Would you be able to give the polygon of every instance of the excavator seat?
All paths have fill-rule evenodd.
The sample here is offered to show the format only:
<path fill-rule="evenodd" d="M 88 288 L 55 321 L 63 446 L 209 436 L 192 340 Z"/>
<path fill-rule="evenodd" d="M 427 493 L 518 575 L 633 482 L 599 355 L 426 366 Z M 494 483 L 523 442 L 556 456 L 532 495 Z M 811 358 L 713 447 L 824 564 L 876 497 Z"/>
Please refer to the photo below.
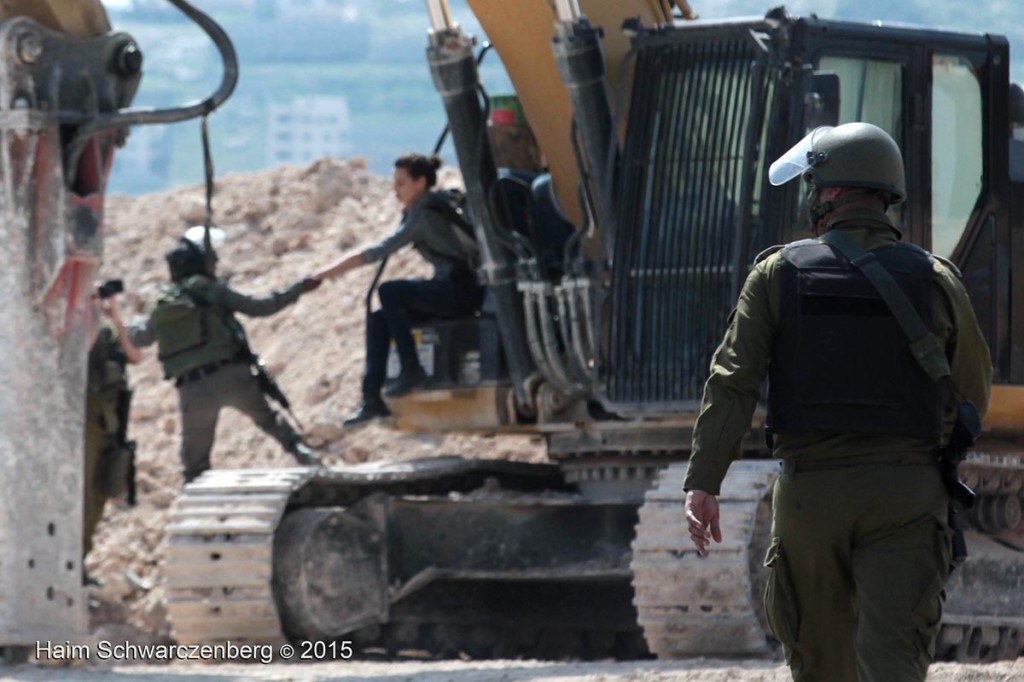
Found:
<path fill-rule="evenodd" d="M 509 379 L 496 322 L 485 300 L 484 311 L 466 317 L 444 319 L 440 318 L 414 322 L 413 328 L 421 363 L 430 378 L 422 390 L 466 388 L 507 384 Z M 555 280 L 561 276 L 564 244 L 574 228 L 560 213 L 553 198 L 550 174 L 502 168 L 494 188 L 501 198 L 505 213 L 504 223 L 524 238 L 536 256 L 542 276 Z M 390 380 L 397 377 L 400 369 L 397 355 L 393 348 L 389 357 L 387 376 Z"/>
<path fill-rule="evenodd" d="M 573 225 L 564 218 L 557 204 L 552 189 L 550 173 L 536 173 L 515 169 L 501 168 L 496 183 L 496 190 L 503 199 L 509 226 L 526 239 L 537 259 L 541 274 L 548 279 L 557 280 L 562 273 L 565 242 L 574 230 Z"/>
<path fill-rule="evenodd" d="M 421 363 L 429 378 L 421 390 L 429 391 L 443 389 L 472 388 L 508 384 L 508 373 L 501 347 L 497 324 L 493 316 L 486 313 L 478 313 L 474 316 L 451 319 L 438 319 L 417 323 L 412 327 Z M 389 358 L 387 375 L 390 380 L 398 376 L 400 366 L 393 348 Z"/>

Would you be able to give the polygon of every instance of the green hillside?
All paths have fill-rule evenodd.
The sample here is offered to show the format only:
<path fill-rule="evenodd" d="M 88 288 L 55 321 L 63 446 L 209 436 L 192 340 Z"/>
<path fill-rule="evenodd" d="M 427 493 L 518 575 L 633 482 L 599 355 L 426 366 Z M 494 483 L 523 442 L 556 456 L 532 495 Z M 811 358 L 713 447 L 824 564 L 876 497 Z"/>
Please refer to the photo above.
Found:
<path fill-rule="evenodd" d="M 210 119 L 217 173 L 257 170 L 274 164 L 267 151 L 269 105 L 286 103 L 299 96 L 325 95 L 345 97 L 349 115 L 345 156 L 365 156 L 373 170 L 387 172 L 394 157 L 408 150 L 429 151 L 446 121 L 425 60 L 427 21 L 422 2 L 374 0 L 355 3 L 359 13 L 350 21 L 286 23 L 242 15 L 217 16 L 235 40 L 241 63 L 240 80 L 234 96 Z M 146 57 L 145 73 L 136 104 L 150 106 L 167 106 L 206 97 L 220 79 L 219 62 L 205 37 L 190 22 L 115 11 L 112 17 L 116 27 L 136 37 Z M 888 0 L 804 0 L 786 5 L 792 15 L 812 13 L 843 19 L 910 24 L 968 32 L 1001 31 L 1009 36 L 1013 58 L 1013 77 L 1024 81 L 1024 3 L 1008 0 L 975 3 L 966 13 L 963 4 L 916 0 L 892 3 Z M 115 192 L 136 193 L 201 181 L 202 173 L 198 126 L 194 122 L 167 127 L 146 173 L 115 164 L 110 188 Z M 693 6 L 705 18 L 763 15 L 770 5 L 754 0 L 692 0 Z M 486 86 L 492 94 L 510 89 L 497 57 L 492 53 L 482 70 Z M 450 0 L 453 15 L 465 28 L 483 38 L 464 0 Z M 133 145 L 151 144 L 137 135 L 129 139 L 126 156 L 134 151 Z M 451 150 L 445 151 L 448 161 L 453 161 Z"/>

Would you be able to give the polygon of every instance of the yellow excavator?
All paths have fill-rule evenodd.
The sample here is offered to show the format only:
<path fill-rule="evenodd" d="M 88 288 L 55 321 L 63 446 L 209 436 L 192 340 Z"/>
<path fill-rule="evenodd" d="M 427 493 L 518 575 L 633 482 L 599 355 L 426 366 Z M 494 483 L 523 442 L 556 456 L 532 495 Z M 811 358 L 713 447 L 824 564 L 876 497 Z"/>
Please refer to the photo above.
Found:
<path fill-rule="evenodd" d="M 1024 649 L 1024 528 L 1020 506 L 1024 477 L 1018 445 L 1024 392 L 1024 276 L 1024 207 L 1016 161 L 1022 150 L 1011 132 L 1024 112 L 1010 105 L 1009 46 L 1003 37 L 791 16 L 781 7 L 760 16 L 721 21 L 697 20 L 688 5 L 648 0 L 467 0 L 508 73 L 545 168 L 515 166 L 501 144 L 494 128 L 517 123 L 503 98 L 488 96 L 477 71 L 480 45 L 463 31 L 444 0 L 427 0 L 427 63 L 445 109 L 480 252 L 489 298 L 479 316 L 423 323 L 416 334 L 429 381 L 389 405 L 400 429 L 532 434 L 546 439 L 550 462 L 537 464 L 446 457 L 321 470 L 213 471 L 187 486 L 172 516 L 166 558 L 167 606 L 176 638 L 190 642 L 251 639 L 352 640 L 360 651 L 424 651 L 437 656 L 643 657 L 774 655 L 761 607 L 771 491 L 779 466 L 768 458 L 759 411 L 723 490 L 723 522 L 733 531 L 730 541 L 699 562 L 685 528 L 682 487 L 691 434 L 710 360 L 755 254 L 771 245 L 800 238 L 798 188 L 765 183 L 767 165 L 815 126 L 865 120 L 888 130 L 906 154 L 909 199 L 897 215 L 907 239 L 957 263 L 992 351 L 997 382 L 981 445 L 960 467 L 980 498 L 969 517 L 971 558 L 952 578 L 936 657 L 964 661 L 1017 657 Z"/>
<path fill-rule="evenodd" d="M 476 40 L 461 29 L 444 0 L 426 0 L 426 60 L 446 112 L 482 260 L 479 273 L 490 293 L 481 315 L 424 323 L 417 333 L 430 381 L 391 404 L 400 429 L 535 434 L 547 440 L 550 462 L 541 464 L 447 457 L 326 469 L 212 470 L 187 486 L 171 513 L 163 570 L 171 632 L 182 643 L 351 640 L 357 651 L 486 657 L 772 656 L 776 651 L 759 606 L 773 482 L 779 467 L 766 456 L 759 412 L 722 492 L 722 514 L 733 539 L 698 562 L 686 531 L 682 492 L 690 436 L 712 352 L 756 252 L 799 236 L 797 187 L 766 184 L 767 165 L 817 125 L 865 120 L 886 129 L 905 151 L 909 198 L 899 216 L 906 238 L 956 262 L 991 348 L 997 383 L 981 446 L 960 467 L 981 498 L 969 517 L 971 559 L 953 575 L 936 656 L 961 661 L 1017 657 L 1024 651 L 1024 567 L 1019 438 L 1024 390 L 1024 277 L 1022 152 L 1011 132 L 1024 118 L 1010 102 L 1009 46 L 1003 37 L 791 16 L 782 9 L 727 21 L 697 20 L 687 4 L 650 0 L 468 0 L 505 65 L 546 168 L 515 168 L 503 163 L 492 144 L 496 110 L 478 77 Z M 61 8 L 99 3 L 0 3 L 12 12 L 0 25 L 0 38 L 35 76 L 0 89 L 0 171 L 6 220 L 5 305 L 14 319 L 0 338 L 5 375 L 53 390 L 49 405 L 71 405 L 84 389 L 81 289 L 98 254 L 103 165 L 123 128 L 149 119 L 125 109 L 137 82 L 107 71 L 136 63 L 126 42 L 83 13 L 63 24 Z M 0 646 L 15 646 L 83 627 L 75 520 L 79 462 L 59 454 L 80 451 L 81 423 L 48 419 L 6 392 L 0 396 L 5 423 L 0 451 L 5 497 L 0 546 L 13 548 L 0 575 Z M 61 57 L 95 65 L 96 92 L 119 97 L 74 107 L 45 99 L 61 87 L 39 87 Z M 20 349 L 19 338 L 42 338 L 41 348 Z M 66 498 L 42 492 L 57 481 Z M 20 26 L 46 39 L 21 38 Z"/>

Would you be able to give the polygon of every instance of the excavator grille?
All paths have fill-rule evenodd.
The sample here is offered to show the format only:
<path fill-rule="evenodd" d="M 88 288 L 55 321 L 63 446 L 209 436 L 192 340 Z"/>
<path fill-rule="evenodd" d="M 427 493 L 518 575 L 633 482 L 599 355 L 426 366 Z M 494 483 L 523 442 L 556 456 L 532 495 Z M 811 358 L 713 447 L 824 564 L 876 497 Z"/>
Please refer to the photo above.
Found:
<path fill-rule="evenodd" d="M 755 149 L 763 131 L 759 125 L 751 126 L 752 113 L 763 111 L 766 71 L 758 66 L 754 43 L 744 36 L 710 42 L 674 44 L 656 35 L 649 46 L 638 45 L 629 122 L 619 175 L 617 229 L 613 260 L 612 324 L 606 376 L 608 402 L 627 412 L 661 412 L 691 409 L 700 400 L 712 355 L 724 332 L 727 317 L 748 268 L 747 212 L 742 197 L 749 194 Z"/>

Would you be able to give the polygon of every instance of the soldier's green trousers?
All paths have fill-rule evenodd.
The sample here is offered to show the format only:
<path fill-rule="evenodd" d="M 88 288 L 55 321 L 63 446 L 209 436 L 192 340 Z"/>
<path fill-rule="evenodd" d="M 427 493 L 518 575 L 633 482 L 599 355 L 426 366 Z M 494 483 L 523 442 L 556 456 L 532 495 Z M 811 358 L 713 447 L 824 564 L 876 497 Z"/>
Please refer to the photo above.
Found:
<path fill-rule="evenodd" d="M 951 552 L 951 533 L 947 521 L 947 495 L 936 467 L 918 464 L 873 464 L 782 474 L 775 484 L 773 503 L 773 538 L 765 564 L 771 569 L 764 601 L 770 625 L 783 646 L 795 682 L 919 682 L 925 680 L 939 628 Z"/>
<path fill-rule="evenodd" d="M 225 366 L 217 372 L 179 387 L 179 403 L 182 420 L 182 433 L 181 456 L 184 480 L 188 483 L 210 468 L 210 455 L 214 444 L 216 427 L 220 411 L 223 407 L 232 407 L 246 414 L 257 426 L 277 440 L 287 452 L 291 452 L 301 437 L 269 404 L 255 377 L 246 363 L 233 363 Z"/>
<path fill-rule="evenodd" d="M 83 532 L 82 536 L 83 552 L 83 559 L 91 550 L 94 533 L 102 517 L 107 498 L 98 490 L 97 479 L 99 475 L 102 454 L 112 439 L 104 430 L 93 423 L 87 423 L 85 431 L 84 458 L 83 495 Z"/>

